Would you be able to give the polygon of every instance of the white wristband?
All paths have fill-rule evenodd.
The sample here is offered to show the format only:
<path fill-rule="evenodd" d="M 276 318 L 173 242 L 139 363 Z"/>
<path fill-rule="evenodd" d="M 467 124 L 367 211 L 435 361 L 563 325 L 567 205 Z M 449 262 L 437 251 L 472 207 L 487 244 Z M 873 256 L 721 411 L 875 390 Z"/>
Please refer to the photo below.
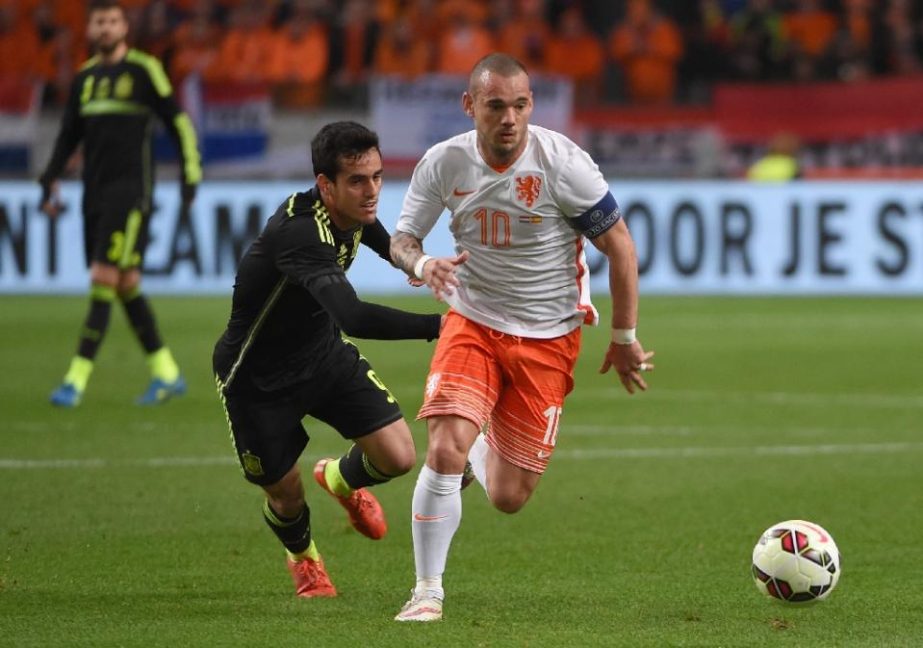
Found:
<path fill-rule="evenodd" d="M 426 263 L 434 257 L 426 254 L 422 254 L 416 262 L 413 269 L 414 275 L 416 278 L 422 281 L 423 279 L 423 270 Z"/>
<path fill-rule="evenodd" d="M 613 328 L 612 331 L 612 343 L 620 345 L 632 345 L 636 340 L 636 328 L 625 329 Z"/>

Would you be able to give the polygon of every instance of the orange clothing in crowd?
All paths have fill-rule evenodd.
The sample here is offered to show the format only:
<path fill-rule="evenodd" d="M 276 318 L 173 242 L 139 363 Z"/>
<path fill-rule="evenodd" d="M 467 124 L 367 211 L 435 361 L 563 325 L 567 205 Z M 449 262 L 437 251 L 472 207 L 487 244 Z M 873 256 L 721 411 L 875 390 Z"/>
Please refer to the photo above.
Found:
<path fill-rule="evenodd" d="M 546 52 L 551 36 L 551 31 L 547 23 L 543 20 L 533 20 L 525 21 L 514 19 L 500 28 L 497 38 L 498 47 L 518 60 L 529 70 L 537 72 L 546 69 Z"/>
<path fill-rule="evenodd" d="M 497 31 L 497 42 L 499 49 L 511 55 L 524 64 L 527 69 L 533 71 L 544 71 L 546 64 L 546 51 L 552 32 L 545 16 L 544 2 L 540 0 L 515 0 L 513 13 L 503 19 Z"/>
<path fill-rule="evenodd" d="M 373 64 L 376 73 L 386 75 L 397 75 L 412 79 L 429 71 L 430 62 L 432 54 L 429 43 L 415 37 L 409 20 L 399 18 L 387 26 L 377 45 Z"/>
<path fill-rule="evenodd" d="M 320 22 L 313 22 L 296 30 L 283 28 L 276 36 L 265 52 L 265 67 L 268 80 L 275 82 L 315 83 L 321 81 L 327 73 L 329 63 L 328 48 L 328 38 L 326 30 Z"/>
<path fill-rule="evenodd" d="M 670 20 L 651 12 L 643 21 L 627 20 L 616 27 L 610 39 L 610 53 L 622 67 L 630 99 L 637 103 L 660 103 L 672 100 L 676 85 L 676 66 L 683 52 L 683 45 L 680 32 Z M 649 4 L 635 0 L 631 5 L 649 6 Z"/>
<path fill-rule="evenodd" d="M 7 31 L 0 32 L 0 76 L 13 77 L 25 79 L 45 78 L 45 67 L 42 63 L 47 56 L 43 54 L 42 48 L 34 29 L 11 29 Z"/>
<path fill-rule="evenodd" d="M 567 76 L 579 82 L 597 82 L 601 80 L 605 65 L 605 52 L 602 42 L 587 26 L 581 10 L 575 6 L 562 12 L 558 22 L 558 30 L 549 40 L 546 57 L 548 72 Z"/>
<path fill-rule="evenodd" d="M 217 53 L 218 33 L 217 28 L 207 21 L 200 18 L 194 18 L 180 24 L 176 29 L 175 36 L 177 46 L 173 53 L 171 68 L 171 75 L 178 81 L 191 74 L 198 74 L 203 77 L 209 76 L 216 61 Z"/>
<path fill-rule="evenodd" d="M 466 20 L 461 20 L 452 24 L 444 31 L 439 40 L 437 52 L 437 71 L 442 73 L 468 75 L 475 64 L 482 58 L 494 50 L 494 40 L 490 31 L 479 25 Z"/>
<path fill-rule="evenodd" d="M 833 14 L 822 10 L 804 12 L 791 12 L 784 15 L 782 21 L 783 34 L 789 40 L 798 44 L 803 52 L 812 57 L 817 57 L 823 54 L 831 42 L 837 29 L 837 20 Z"/>
<path fill-rule="evenodd" d="M 208 81 L 258 82 L 266 80 L 266 65 L 268 54 L 275 46 L 275 35 L 269 27 L 264 26 L 254 29 L 232 29 L 227 32 L 221 42 L 215 60 L 205 73 Z"/>

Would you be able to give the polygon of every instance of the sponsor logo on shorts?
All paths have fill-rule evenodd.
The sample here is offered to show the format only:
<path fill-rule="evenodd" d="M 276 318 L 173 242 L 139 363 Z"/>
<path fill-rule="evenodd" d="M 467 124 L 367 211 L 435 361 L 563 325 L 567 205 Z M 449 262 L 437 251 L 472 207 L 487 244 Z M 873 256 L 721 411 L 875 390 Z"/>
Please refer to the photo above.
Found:
<path fill-rule="evenodd" d="M 434 373 L 429 376 L 427 382 L 425 390 L 427 397 L 432 397 L 438 389 L 438 385 L 441 377 L 441 373 Z"/>

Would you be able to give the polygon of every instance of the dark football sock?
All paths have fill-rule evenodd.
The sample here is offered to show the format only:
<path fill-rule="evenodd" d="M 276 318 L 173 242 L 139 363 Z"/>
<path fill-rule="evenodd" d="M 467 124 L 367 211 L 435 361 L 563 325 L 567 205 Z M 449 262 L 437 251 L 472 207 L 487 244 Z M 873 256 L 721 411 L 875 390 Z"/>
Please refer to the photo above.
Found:
<path fill-rule="evenodd" d="M 91 288 L 91 295 L 90 306 L 80 334 L 77 355 L 92 361 L 98 352 L 108 327 L 110 319 L 112 303 L 115 297 L 115 291 L 112 287 L 98 284 L 94 284 Z"/>
<path fill-rule="evenodd" d="M 150 304 L 145 295 L 136 288 L 127 293 L 120 295 L 124 310 L 137 337 L 145 352 L 149 354 L 160 349 L 163 345 Z"/>
<path fill-rule="evenodd" d="M 376 468 L 358 445 L 353 445 L 347 453 L 339 459 L 338 467 L 343 479 L 350 488 L 355 489 L 384 483 L 391 480 L 392 476 L 385 474 Z"/>
<path fill-rule="evenodd" d="M 308 550 L 311 543 L 310 520 L 310 512 L 306 504 L 300 514 L 294 518 L 285 518 L 274 511 L 267 500 L 263 507 L 263 516 L 269 526 L 285 547 L 290 554 L 301 554 Z"/>

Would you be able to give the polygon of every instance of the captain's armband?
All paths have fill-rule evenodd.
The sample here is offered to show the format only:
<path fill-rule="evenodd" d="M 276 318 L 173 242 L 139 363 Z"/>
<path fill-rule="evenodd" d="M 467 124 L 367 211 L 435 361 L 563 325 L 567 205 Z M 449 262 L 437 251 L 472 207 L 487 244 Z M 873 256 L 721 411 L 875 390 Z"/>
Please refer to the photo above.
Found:
<path fill-rule="evenodd" d="M 607 192 L 600 201 L 577 217 L 567 220 L 573 228 L 588 238 L 592 239 L 602 234 L 618 222 L 622 216 L 617 203 L 611 192 Z"/>

